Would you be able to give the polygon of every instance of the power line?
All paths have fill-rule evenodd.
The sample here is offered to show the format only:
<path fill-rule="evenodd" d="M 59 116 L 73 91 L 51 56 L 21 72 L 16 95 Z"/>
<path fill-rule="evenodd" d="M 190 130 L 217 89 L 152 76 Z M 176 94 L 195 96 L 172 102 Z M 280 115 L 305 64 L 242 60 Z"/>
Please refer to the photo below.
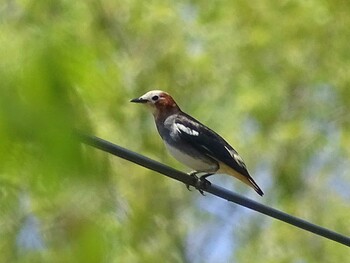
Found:
<path fill-rule="evenodd" d="M 345 245 L 350 247 L 350 238 L 346 236 L 320 226 L 311 223 L 305 220 L 299 218 L 262 204 L 232 192 L 213 184 L 206 186 L 206 189 L 201 189 L 214 195 L 264 214 L 315 234 Z M 149 169 L 160 173 L 176 180 L 192 186 L 196 186 L 196 180 L 187 174 L 174 169 L 170 167 L 134 152 L 94 136 L 84 135 L 79 135 L 80 139 L 84 143 L 132 162 Z"/>

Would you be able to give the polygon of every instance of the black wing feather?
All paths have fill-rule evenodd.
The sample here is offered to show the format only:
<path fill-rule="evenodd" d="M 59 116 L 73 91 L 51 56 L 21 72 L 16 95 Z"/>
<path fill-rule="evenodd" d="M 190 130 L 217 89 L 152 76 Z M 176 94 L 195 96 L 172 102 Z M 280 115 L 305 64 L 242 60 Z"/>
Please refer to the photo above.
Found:
<path fill-rule="evenodd" d="M 183 113 L 179 114 L 175 121 L 176 124 L 180 124 L 199 133 L 196 135 L 190 134 L 180 130 L 179 132 L 179 136 L 193 147 L 209 156 L 210 157 L 227 165 L 243 175 L 250 177 L 245 165 L 243 162 L 237 162 L 231 155 L 228 149 L 234 153 L 238 155 L 238 153 L 219 135 L 212 130 L 185 113 L 181 112 Z"/>

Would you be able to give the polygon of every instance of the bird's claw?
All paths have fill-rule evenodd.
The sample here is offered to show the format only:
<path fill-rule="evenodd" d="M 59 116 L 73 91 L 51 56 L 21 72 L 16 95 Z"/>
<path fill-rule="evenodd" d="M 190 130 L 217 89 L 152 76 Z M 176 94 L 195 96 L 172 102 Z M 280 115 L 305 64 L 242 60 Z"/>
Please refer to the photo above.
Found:
<path fill-rule="evenodd" d="M 195 171 L 193 171 L 187 174 L 189 175 L 194 178 L 195 178 L 196 181 L 200 180 L 199 179 L 196 174 L 198 173 Z M 193 191 L 190 189 L 190 185 L 188 184 L 186 184 L 186 188 L 190 191 Z"/>
<path fill-rule="evenodd" d="M 203 190 L 207 189 L 207 187 L 211 185 L 210 181 L 209 181 L 205 178 L 212 174 L 206 174 L 200 177 L 197 176 L 198 172 L 195 171 L 188 174 L 192 177 L 195 178 L 196 182 L 195 183 L 195 187 L 204 197 L 205 195 Z M 186 184 L 187 189 L 191 192 L 190 185 Z"/>
<path fill-rule="evenodd" d="M 202 189 L 206 190 L 211 184 L 211 182 L 206 179 L 207 175 L 204 175 L 203 177 L 202 175 L 196 183 L 196 189 L 204 196 L 205 196 L 204 191 Z"/>

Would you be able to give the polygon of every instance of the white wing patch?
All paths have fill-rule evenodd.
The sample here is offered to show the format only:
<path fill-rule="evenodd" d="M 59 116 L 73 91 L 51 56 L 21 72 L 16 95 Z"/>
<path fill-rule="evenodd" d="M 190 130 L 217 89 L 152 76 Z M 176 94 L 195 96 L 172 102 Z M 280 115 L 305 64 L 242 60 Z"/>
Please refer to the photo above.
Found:
<path fill-rule="evenodd" d="M 225 146 L 225 148 L 235 160 L 239 165 L 245 168 L 246 166 L 242 158 L 235 152 L 231 150 Z"/>
<path fill-rule="evenodd" d="M 243 167 L 245 167 L 245 164 L 243 160 L 238 154 L 234 154 L 233 156 L 237 163 Z"/>
<path fill-rule="evenodd" d="M 195 130 L 191 129 L 190 128 L 185 126 L 185 125 L 179 123 L 175 123 L 175 125 L 176 129 L 180 132 L 184 132 L 188 134 L 189 135 L 194 136 L 198 136 L 199 134 L 199 132 Z"/>

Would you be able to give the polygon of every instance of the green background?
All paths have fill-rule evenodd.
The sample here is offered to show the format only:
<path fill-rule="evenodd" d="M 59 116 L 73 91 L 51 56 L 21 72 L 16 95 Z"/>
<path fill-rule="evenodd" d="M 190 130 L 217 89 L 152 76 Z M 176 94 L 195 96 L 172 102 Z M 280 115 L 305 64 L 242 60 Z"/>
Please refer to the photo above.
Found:
<path fill-rule="evenodd" d="M 184 185 L 131 163 L 79 144 L 72 134 L 73 128 L 98 136 L 184 171 L 190 171 L 168 155 L 156 131 L 151 114 L 144 108 L 128 101 L 152 89 L 161 89 L 171 93 L 182 109 L 215 130 L 231 143 L 243 157 L 252 175 L 265 192 L 263 199 L 249 188 L 228 176 L 213 176 L 211 181 L 268 205 L 346 235 L 350 235 L 350 164 L 350 87 L 350 5 L 345 1 L 236 1 L 222 0 L 205 2 L 158 0 L 142 1 L 124 0 L 52 1 L 7 0 L 0 7 L 0 262 L 294 262 L 348 262 L 350 253 L 347 247 L 314 235 L 210 195 L 203 197 L 195 191 L 189 192 Z"/>

